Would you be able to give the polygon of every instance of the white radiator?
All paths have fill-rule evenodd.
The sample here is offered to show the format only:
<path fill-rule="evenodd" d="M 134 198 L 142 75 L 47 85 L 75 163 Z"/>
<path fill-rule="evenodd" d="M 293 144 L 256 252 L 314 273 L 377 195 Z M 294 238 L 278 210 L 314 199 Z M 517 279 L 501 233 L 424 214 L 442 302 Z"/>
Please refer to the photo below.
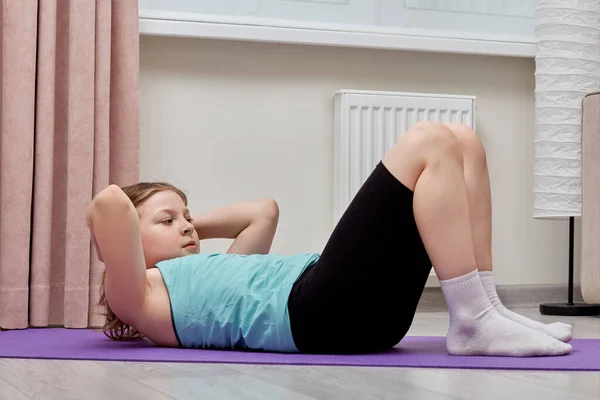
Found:
<path fill-rule="evenodd" d="M 334 165 L 334 202 L 333 209 L 334 225 L 338 221 L 361 186 L 387 151 L 392 147 L 400 136 L 412 125 L 420 121 L 451 122 L 462 123 L 475 129 L 475 97 L 447 95 L 392 92 L 380 92 L 343 90 L 335 95 Z"/>

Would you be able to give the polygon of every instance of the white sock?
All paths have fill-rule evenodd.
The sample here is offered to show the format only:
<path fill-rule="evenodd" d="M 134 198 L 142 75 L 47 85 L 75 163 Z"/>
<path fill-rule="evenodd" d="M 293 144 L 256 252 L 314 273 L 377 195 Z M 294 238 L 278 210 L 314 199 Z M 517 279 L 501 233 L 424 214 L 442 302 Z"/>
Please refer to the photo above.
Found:
<path fill-rule="evenodd" d="M 493 273 L 490 271 L 480 271 L 479 274 L 481 278 L 487 297 L 498 312 L 506 318 L 510 319 L 520 324 L 545 333 L 555 338 L 564 342 L 569 342 L 572 337 L 572 329 L 571 325 L 559 322 L 549 324 L 545 324 L 526 317 L 507 309 L 502 303 L 497 293 Z"/>
<path fill-rule="evenodd" d="M 448 306 L 450 317 L 450 326 L 447 337 L 447 351 L 452 355 L 512 356 L 517 357 L 566 355 L 570 353 L 572 349 L 571 345 L 563 343 L 544 333 L 524 326 L 506 318 L 499 314 L 491 303 L 486 294 L 477 270 L 453 279 L 439 281 Z"/>

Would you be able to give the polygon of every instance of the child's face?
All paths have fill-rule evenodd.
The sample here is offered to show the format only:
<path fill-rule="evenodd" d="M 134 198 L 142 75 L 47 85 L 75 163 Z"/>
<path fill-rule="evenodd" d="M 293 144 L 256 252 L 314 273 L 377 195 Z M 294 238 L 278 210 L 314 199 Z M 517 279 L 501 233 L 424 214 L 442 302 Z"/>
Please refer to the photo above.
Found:
<path fill-rule="evenodd" d="M 147 268 L 151 268 L 160 261 L 193 254 L 199 254 L 199 239 L 192 223 L 190 213 L 183 201 L 174 191 L 166 190 L 154 194 L 141 205 L 137 210 L 140 217 L 140 225 L 144 254 Z M 188 244 L 193 241 L 193 245 Z"/>

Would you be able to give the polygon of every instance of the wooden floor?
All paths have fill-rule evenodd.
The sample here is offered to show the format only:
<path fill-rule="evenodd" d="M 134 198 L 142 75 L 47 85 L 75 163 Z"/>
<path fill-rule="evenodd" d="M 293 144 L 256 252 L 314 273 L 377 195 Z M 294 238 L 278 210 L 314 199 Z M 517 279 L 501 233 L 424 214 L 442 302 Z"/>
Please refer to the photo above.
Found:
<path fill-rule="evenodd" d="M 0 359 L 0 399 L 18 400 L 23 399 L 127 399 L 208 399 L 307 400 L 436 399 L 519 400 L 600 399 L 600 372 L 557 372 L 439 369 L 275 366 L 100 362 L 86 361 L 21 360 Z M 448 313 L 418 313 L 409 335 L 445 335 L 448 325 Z M 600 317 L 580 317 L 560 319 L 573 324 L 575 338 L 600 338 Z M 544 322 L 553 322 L 555 317 L 541 316 L 534 308 L 515 311 Z"/>

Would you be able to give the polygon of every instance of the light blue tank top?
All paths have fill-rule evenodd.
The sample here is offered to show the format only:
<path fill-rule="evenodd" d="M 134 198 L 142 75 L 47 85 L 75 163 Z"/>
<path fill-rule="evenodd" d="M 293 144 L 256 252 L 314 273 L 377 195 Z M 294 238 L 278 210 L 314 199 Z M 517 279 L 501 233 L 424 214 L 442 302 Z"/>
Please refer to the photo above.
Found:
<path fill-rule="evenodd" d="M 287 303 L 292 286 L 304 271 L 315 263 L 320 255 L 313 253 L 302 253 L 291 256 L 267 255 L 240 255 L 219 253 L 190 255 L 163 261 L 155 264 L 161 273 L 169 293 L 174 328 L 180 345 L 188 348 L 251 349 L 278 352 L 298 352 L 292 337 Z"/>

